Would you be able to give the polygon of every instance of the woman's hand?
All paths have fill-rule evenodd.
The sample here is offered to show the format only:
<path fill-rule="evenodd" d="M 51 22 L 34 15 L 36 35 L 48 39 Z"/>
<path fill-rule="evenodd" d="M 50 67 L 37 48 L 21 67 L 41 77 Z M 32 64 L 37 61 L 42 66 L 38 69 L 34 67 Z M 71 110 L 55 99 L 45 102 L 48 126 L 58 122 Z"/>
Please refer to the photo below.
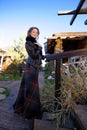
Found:
<path fill-rule="evenodd" d="M 35 42 L 36 45 L 41 46 L 41 44 L 37 42 Z"/>

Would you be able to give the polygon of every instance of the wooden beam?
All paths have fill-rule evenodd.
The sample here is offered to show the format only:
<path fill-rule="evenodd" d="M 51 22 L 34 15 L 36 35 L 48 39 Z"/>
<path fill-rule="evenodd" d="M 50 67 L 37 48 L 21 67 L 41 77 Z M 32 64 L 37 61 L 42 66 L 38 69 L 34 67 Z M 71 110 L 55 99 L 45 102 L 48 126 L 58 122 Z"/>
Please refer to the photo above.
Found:
<path fill-rule="evenodd" d="M 85 49 L 78 49 L 76 50 L 63 52 L 62 53 L 48 54 L 46 56 L 46 61 L 55 60 L 64 58 L 68 57 L 68 58 L 73 56 L 77 56 L 80 55 L 78 56 L 83 55 L 87 55 L 87 48 Z"/>
<path fill-rule="evenodd" d="M 73 16 L 71 20 L 70 25 L 72 25 L 74 21 L 80 10 L 82 6 L 85 1 L 86 0 L 80 0 L 80 3 L 78 5 L 74 15 Z"/>
<path fill-rule="evenodd" d="M 86 26 L 87 24 L 87 18 L 84 23 Z"/>
<path fill-rule="evenodd" d="M 64 11 L 60 11 L 59 10 L 58 15 L 71 15 L 75 14 L 76 10 L 65 10 Z M 78 14 L 87 14 L 87 10 L 80 10 Z"/>

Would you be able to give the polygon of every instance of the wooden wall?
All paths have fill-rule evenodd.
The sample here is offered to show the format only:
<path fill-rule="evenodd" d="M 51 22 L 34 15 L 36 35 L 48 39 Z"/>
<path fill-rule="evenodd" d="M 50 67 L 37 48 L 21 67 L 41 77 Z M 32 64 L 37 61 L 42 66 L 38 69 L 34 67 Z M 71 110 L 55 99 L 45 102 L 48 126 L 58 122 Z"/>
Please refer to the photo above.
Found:
<path fill-rule="evenodd" d="M 79 37 L 81 38 L 74 38 L 72 39 L 68 38 L 70 39 L 65 38 L 67 39 L 62 39 L 62 47 L 63 51 L 68 51 L 72 50 L 81 49 L 87 48 L 87 37 L 81 37 L 83 38 Z M 48 53 L 52 54 L 56 52 L 54 52 L 55 48 L 56 44 L 57 44 L 55 39 L 48 39 L 47 46 L 47 53 Z"/>

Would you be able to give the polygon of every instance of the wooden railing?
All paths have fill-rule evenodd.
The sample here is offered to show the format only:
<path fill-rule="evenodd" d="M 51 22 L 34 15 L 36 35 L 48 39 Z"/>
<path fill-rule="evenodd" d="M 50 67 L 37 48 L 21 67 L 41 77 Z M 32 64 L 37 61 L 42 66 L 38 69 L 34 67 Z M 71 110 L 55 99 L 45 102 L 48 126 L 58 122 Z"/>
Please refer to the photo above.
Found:
<path fill-rule="evenodd" d="M 47 54 L 46 57 L 46 61 L 56 60 L 54 61 L 56 61 L 55 74 L 55 97 L 56 97 L 60 94 L 58 93 L 61 86 L 61 70 L 60 72 L 61 64 L 61 60 L 64 58 L 68 58 L 76 56 L 87 55 L 87 49 L 80 49 L 76 50 L 70 51 L 60 53 L 52 54 Z"/>

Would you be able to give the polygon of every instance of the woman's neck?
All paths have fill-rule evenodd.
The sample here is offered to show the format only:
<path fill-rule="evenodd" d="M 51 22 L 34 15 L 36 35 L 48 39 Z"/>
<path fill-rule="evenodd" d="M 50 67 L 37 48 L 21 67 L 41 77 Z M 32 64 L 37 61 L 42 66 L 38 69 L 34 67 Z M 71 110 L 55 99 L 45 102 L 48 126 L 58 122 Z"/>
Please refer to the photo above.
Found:
<path fill-rule="evenodd" d="M 35 38 L 31 36 L 27 36 L 26 39 L 26 41 L 36 42 L 36 38 Z"/>

